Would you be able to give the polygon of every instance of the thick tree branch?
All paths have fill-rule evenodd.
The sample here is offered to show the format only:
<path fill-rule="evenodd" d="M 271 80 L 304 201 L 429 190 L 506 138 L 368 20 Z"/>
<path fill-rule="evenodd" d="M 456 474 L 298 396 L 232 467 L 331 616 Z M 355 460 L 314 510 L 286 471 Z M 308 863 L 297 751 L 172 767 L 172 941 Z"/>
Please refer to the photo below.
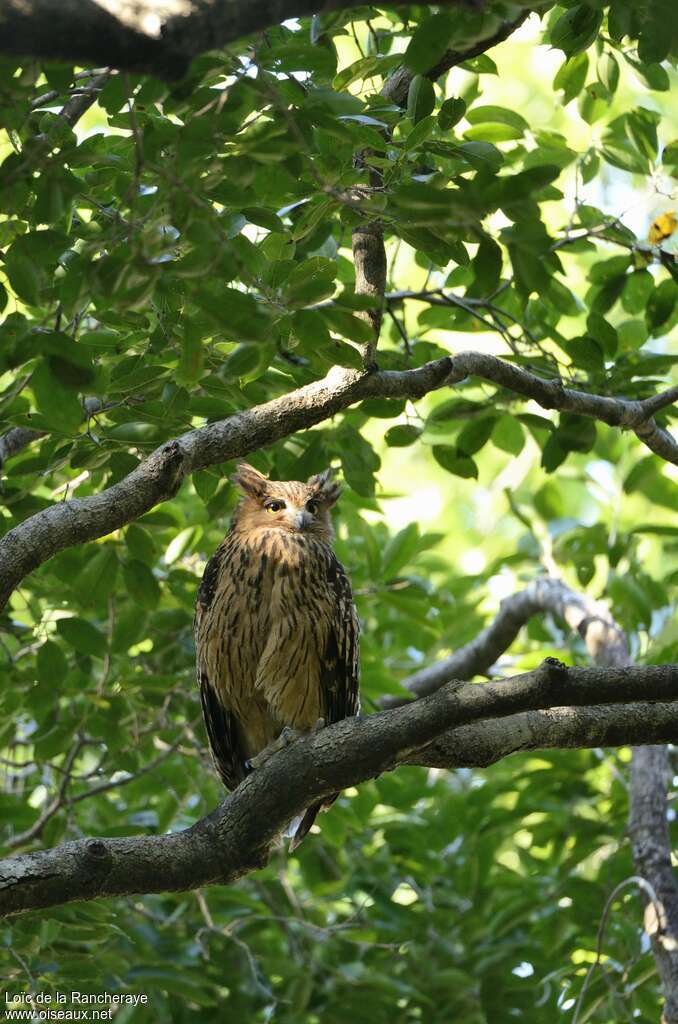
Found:
<path fill-rule="evenodd" d="M 0 53 L 49 60 L 61 60 L 83 64 L 103 64 L 120 69 L 149 72 L 171 79 L 184 76 L 193 57 L 222 47 L 250 34 L 292 18 L 312 15 L 333 9 L 364 6 L 354 0 L 272 0 L 200 0 L 145 0 L 103 4 L 92 0 L 6 0 L 0 7 Z M 449 5 L 465 6 L 465 0 L 448 0 Z"/>
<path fill-rule="evenodd" d="M 359 719 L 348 719 L 288 747 L 251 775 L 217 810 L 181 834 L 119 839 L 90 839 L 67 843 L 57 849 L 12 856 L 0 863 L 0 914 L 5 915 L 92 897 L 188 889 L 216 883 L 227 884 L 266 862 L 273 842 L 288 821 L 316 799 L 369 779 L 402 763 L 428 763 L 424 748 L 447 730 L 487 719 L 502 719 L 525 712 L 555 708 L 625 706 L 638 701 L 663 704 L 678 701 L 678 665 L 619 669 L 576 669 L 549 659 L 534 671 L 507 681 L 484 684 L 450 683 L 431 696 L 403 707 Z"/>
<path fill-rule="evenodd" d="M 453 386 L 469 376 L 477 376 L 539 403 L 544 408 L 570 411 L 625 428 L 640 430 L 650 411 L 655 408 L 659 397 L 638 401 L 592 395 L 564 387 L 560 381 L 546 381 L 525 370 L 484 353 L 465 352 L 453 357 L 446 357 L 413 370 L 363 372 L 334 368 L 326 377 L 266 403 L 188 433 L 161 446 L 122 481 L 94 496 L 60 502 L 25 520 L 0 539 L 0 610 L 22 578 L 61 550 L 103 536 L 131 522 L 161 502 L 175 495 L 185 476 L 197 470 L 244 455 L 325 420 L 360 400 L 373 397 L 407 397 L 413 400 L 444 386 Z M 669 434 L 671 461 L 678 464 L 678 443 Z"/>
<path fill-rule="evenodd" d="M 635 704 L 605 707 L 563 707 L 522 713 L 499 719 L 489 719 L 447 731 L 422 750 L 408 757 L 404 763 L 447 769 L 462 767 L 486 767 L 514 753 L 528 750 L 597 748 L 632 745 L 636 736 L 643 734 L 647 743 L 675 743 L 678 738 L 678 720 L 675 703 Z"/>

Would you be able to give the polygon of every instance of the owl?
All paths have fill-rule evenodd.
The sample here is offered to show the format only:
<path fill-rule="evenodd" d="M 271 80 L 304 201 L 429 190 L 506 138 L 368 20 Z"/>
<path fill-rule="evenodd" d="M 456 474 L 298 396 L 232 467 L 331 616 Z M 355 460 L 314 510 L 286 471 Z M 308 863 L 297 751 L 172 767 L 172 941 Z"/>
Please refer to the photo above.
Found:
<path fill-rule="evenodd" d="M 195 619 L 197 674 L 206 729 L 217 772 L 228 789 L 233 790 L 266 756 L 293 736 L 359 714 L 359 626 L 349 581 L 333 550 L 330 510 L 341 493 L 329 470 L 311 477 L 307 482 L 269 480 L 250 465 L 240 464 L 231 479 L 243 493 L 227 535 L 206 566 L 197 597 Z M 319 810 L 330 806 L 337 794 L 311 806 L 294 825 L 290 849 L 294 849 L 308 832 Z"/>

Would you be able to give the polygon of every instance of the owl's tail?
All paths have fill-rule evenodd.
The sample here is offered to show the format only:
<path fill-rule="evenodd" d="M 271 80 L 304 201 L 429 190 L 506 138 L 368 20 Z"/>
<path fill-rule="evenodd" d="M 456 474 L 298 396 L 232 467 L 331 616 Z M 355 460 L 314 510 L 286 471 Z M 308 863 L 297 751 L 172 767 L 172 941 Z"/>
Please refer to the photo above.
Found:
<path fill-rule="evenodd" d="M 314 804 L 305 811 L 303 815 L 296 816 L 292 821 L 286 830 L 285 835 L 290 837 L 289 852 L 293 852 L 300 844 L 308 833 L 312 826 L 317 815 L 323 806 L 323 802 L 321 801 Z"/>
<path fill-rule="evenodd" d="M 287 827 L 284 834 L 291 839 L 289 846 L 289 853 L 294 852 L 308 833 L 313 825 L 318 814 L 322 810 L 327 810 L 332 805 L 339 795 L 338 793 L 313 804 L 301 815 L 295 817 Z"/>

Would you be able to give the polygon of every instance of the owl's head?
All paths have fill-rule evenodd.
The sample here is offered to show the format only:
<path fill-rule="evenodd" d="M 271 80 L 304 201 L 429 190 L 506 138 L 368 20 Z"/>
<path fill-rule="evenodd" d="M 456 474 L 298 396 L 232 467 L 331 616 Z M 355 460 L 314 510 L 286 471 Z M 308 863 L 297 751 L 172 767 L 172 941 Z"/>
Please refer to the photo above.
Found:
<path fill-rule="evenodd" d="M 276 528 L 286 532 L 318 535 L 325 539 L 331 539 L 332 527 L 329 511 L 340 495 L 340 485 L 331 479 L 331 469 L 313 476 L 305 483 L 297 481 L 272 481 L 248 464 L 239 464 L 231 479 L 243 493 L 243 498 L 237 510 L 234 522 L 241 529 L 247 530 Z"/>

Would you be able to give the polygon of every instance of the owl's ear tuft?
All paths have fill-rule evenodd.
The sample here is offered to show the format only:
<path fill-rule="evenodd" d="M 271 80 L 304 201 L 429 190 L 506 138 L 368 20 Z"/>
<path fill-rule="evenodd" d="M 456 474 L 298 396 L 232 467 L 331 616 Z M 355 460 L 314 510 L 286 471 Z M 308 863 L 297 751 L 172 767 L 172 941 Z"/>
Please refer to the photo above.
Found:
<path fill-rule="evenodd" d="M 256 498 L 261 498 L 266 493 L 268 482 L 267 478 L 252 466 L 245 463 L 236 465 L 236 471 L 230 478 L 231 482 L 237 486 L 247 495 Z"/>
<path fill-rule="evenodd" d="M 332 471 L 330 468 L 309 478 L 307 483 L 312 493 L 314 498 L 325 503 L 328 507 L 334 505 L 341 493 L 341 485 L 332 479 Z"/>

